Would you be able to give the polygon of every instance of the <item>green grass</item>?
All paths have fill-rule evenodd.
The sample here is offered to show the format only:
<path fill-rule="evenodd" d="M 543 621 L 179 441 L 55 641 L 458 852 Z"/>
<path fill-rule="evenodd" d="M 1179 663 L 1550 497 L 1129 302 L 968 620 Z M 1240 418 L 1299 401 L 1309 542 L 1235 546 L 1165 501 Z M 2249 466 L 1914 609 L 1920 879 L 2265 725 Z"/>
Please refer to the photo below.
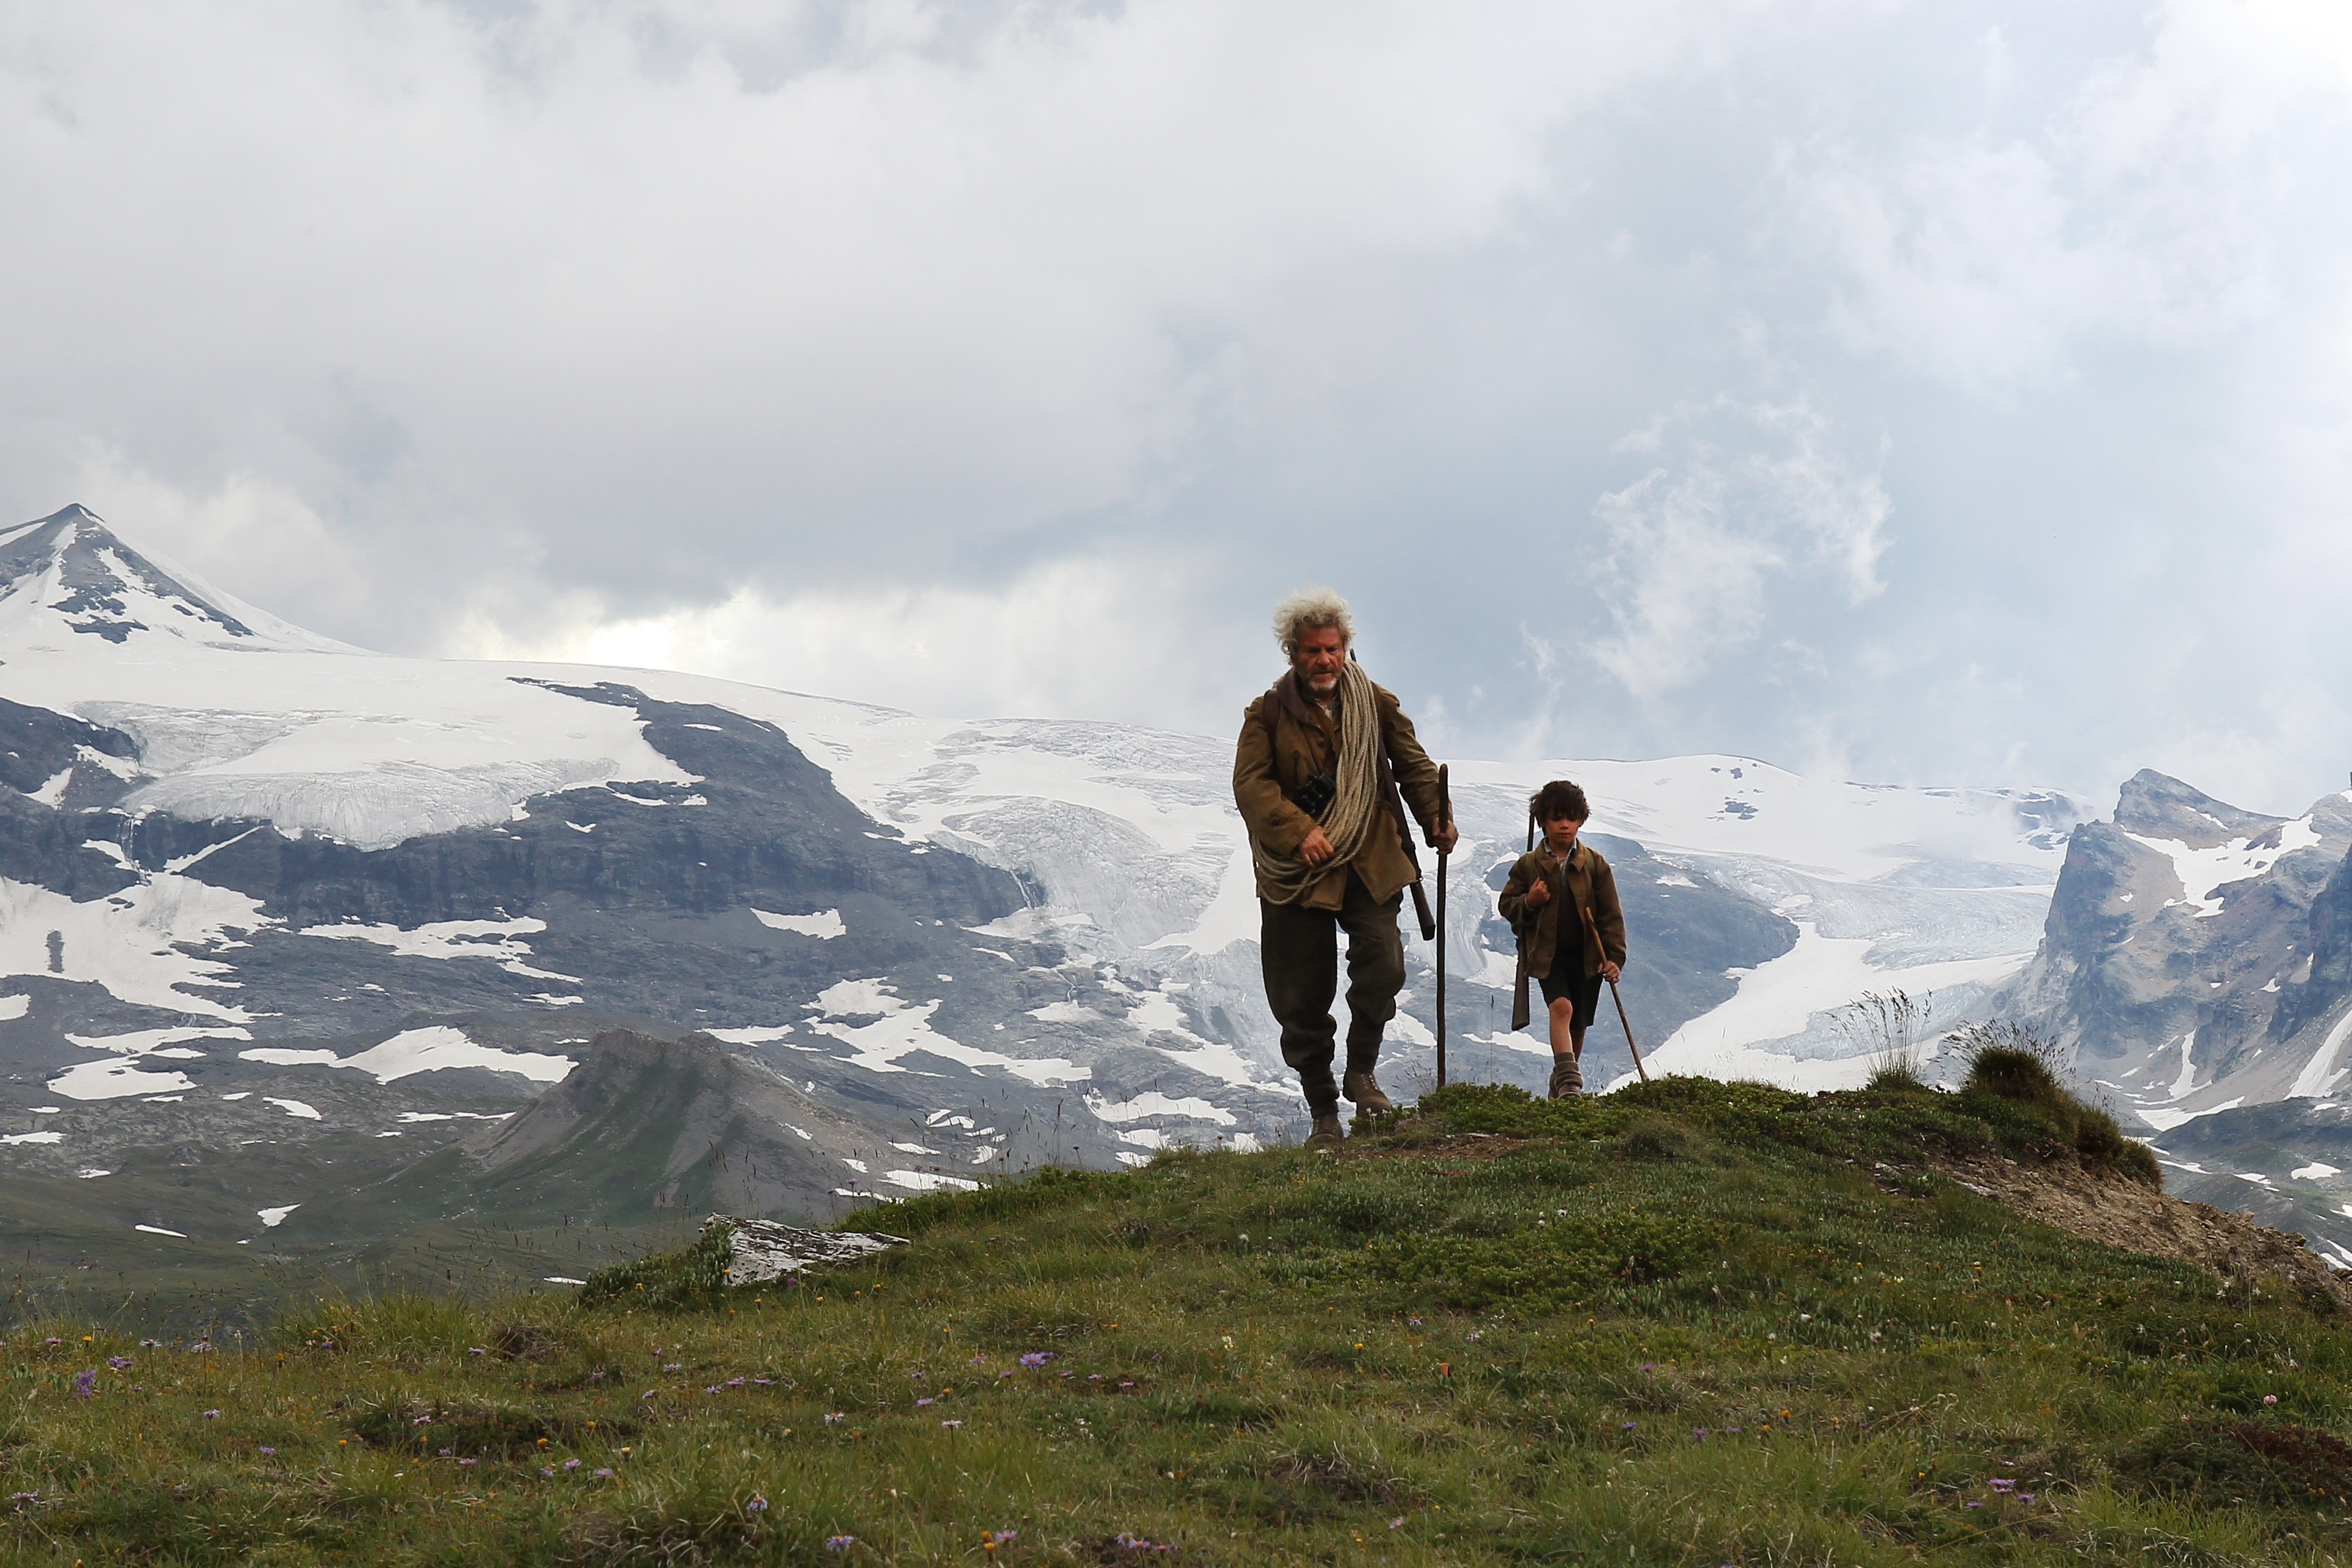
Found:
<path fill-rule="evenodd" d="M 2072 1154 L 2067 1119 L 1989 1091 L 1798 1095 L 1676 1079 L 1587 1102 L 1537 1103 L 1514 1091 L 1456 1089 L 1341 1154 L 1171 1155 L 1129 1174 L 1051 1173 L 974 1194 L 924 1197 L 873 1217 L 916 1244 L 796 1286 L 723 1290 L 693 1249 L 598 1275 L 575 1303 L 525 1297 L 487 1305 L 415 1295 L 316 1301 L 251 1351 L 153 1346 L 62 1321 L 16 1331 L 0 1350 L 0 1550 L 30 1563 L 2333 1563 L 2352 1556 L 2352 1335 L 2333 1311 L 2025 1223 L 1925 1167 L 1930 1151 Z"/>

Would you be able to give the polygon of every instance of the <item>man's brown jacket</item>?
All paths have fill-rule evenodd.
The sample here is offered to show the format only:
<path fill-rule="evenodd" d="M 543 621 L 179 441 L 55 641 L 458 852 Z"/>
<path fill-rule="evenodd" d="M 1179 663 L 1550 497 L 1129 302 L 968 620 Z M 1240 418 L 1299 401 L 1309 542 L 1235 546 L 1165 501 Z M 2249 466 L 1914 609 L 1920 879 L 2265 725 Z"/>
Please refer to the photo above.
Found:
<path fill-rule="evenodd" d="M 1237 806 L 1252 838 L 1276 854 L 1293 853 L 1316 821 L 1294 801 L 1298 788 L 1316 773 L 1337 770 L 1338 725 L 1300 692 L 1294 671 L 1248 706 L 1237 744 L 1234 780 Z M 1415 873 L 1392 814 L 1380 803 L 1362 846 L 1349 863 L 1329 868 L 1298 902 L 1298 906 L 1337 911 L 1345 900 L 1347 873 L 1353 869 L 1375 901 L 1385 902 L 1415 880 Z M 1394 695 L 1373 685 L 1387 758 L 1406 804 L 1425 832 L 1435 824 L 1438 807 L 1437 772 Z M 1263 715 L 1268 702 L 1275 706 L 1271 744 Z M 1257 893 L 1264 898 L 1268 891 L 1261 881 Z"/>
<path fill-rule="evenodd" d="M 1564 900 L 1571 900 L 1582 914 L 1585 947 L 1581 974 L 1599 973 L 1603 960 L 1622 966 L 1626 954 L 1624 920 L 1612 870 L 1604 857 L 1580 839 L 1564 867 L 1557 865 L 1543 846 L 1523 855 L 1513 866 L 1498 901 L 1500 913 L 1520 936 L 1527 975 L 1539 977 L 1551 973 L 1556 950 L 1559 913 Z M 1528 905 L 1526 896 L 1538 879 L 1549 882 L 1553 896 L 1541 905 Z"/>

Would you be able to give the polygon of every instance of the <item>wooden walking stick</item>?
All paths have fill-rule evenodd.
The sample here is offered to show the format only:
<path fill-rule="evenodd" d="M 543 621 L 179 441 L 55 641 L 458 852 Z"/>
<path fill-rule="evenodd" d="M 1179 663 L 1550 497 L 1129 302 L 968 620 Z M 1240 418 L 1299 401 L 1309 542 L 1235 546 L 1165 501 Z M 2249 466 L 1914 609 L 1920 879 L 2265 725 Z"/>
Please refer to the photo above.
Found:
<path fill-rule="evenodd" d="M 1446 1083 L 1446 953 L 1445 932 L 1450 852 L 1440 839 L 1432 841 L 1438 855 L 1436 966 L 1435 994 L 1436 1083 L 1441 1090 Z M 1441 764 L 1438 769 L 1438 832 L 1441 836 L 1452 821 L 1448 765 Z"/>
<path fill-rule="evenodd" d="M 1634 1063 L 1642 1082 L 1645 1083 L 1649 1082 L 1647 1074 L 1631 1032 L 1630 1024 L 1616 982 L 1612 979 L 1609 984 Z"/>
<path fill-rule="evenodd" d="M 1528 991 L 1529 977 L 1526 959 L 1526 936 L 1523 933 L 1518 935 L 1518 951 L 1514 984 L 1514 998 L 1510 1024 L 1511 1031 L 1516 1032 L 1528 1027 L 1531 1019 L 1531 1010 Z M 1532 852 L 1536 840 L 1536 813 L 1531 804 L 1529 810 L 1527 851 Z"/>

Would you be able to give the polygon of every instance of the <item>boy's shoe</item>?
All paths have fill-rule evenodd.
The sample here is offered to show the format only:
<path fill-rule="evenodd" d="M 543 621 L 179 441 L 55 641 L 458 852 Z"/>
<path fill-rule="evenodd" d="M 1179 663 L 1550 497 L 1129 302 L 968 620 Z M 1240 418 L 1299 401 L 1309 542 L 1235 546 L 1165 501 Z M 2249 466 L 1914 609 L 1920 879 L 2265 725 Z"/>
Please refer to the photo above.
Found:
<path fill-rule="evenodd" d="M 1571 1055 L 1555 1057 L 1549 1090 L 1549 1098 L 1556 1099 L 1577 1097 L 1583 1092 L 1583 1082 L 1578 1059 Z"/>
<path fill-rule="evenodd" d="M 1342 1090 L 1348 1098 L 1354 1103 L 1360 1113 L 1384 1113 L 1394 1110 L 1393 1103 L 1378 1084 L 1372 1071 L 1345 1072 Z"/>
<path fill-rule="evenodd" d="M 1329 1113 L 1314 1115 L 1311 1134 L 1305 1144 L 1307 1148 L 1324 1148 L 1336 1147 L 1342 1144 L 1345 1136 L 1341 1121 L 1336 1112 Z"/>

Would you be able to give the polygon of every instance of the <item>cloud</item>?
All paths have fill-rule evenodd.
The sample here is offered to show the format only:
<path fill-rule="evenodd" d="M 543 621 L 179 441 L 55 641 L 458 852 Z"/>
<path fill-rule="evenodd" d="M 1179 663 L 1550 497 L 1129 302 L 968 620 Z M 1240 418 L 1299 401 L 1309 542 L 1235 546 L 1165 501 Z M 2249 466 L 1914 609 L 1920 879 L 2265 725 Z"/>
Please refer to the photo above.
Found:
<path fill-rule="evenodd" d="M 126 27 L 101 8 L 34 0 L 0 10 L 1 486 L 22 518 L 77 499 L 233 591 L 331 635 L 397 652 L 601 651 L 940 710 L 1092 714 L 1221 732 L 1265 677 L 1264 610 L 1297 582 L 1330 580 L 1358 603 L 1378 673 L 1457 752 L 1822 754 L 1867 777 L 2105 786 L 2153 754 L 2241 779 L 2250 804 L 2293 808 L 2343 775 L 2333 689 L 2352 663 L 2344 502 L 2352 483 L 2352 26 L 2335 9 L 2259 0 L 2036 9 L 1714 0 L 1494 5 L 785 0 L 184 0 Z"/>
<path fill-rule="evenodd" d="M 1852 604 L 1885 591 L 1877 570 L 1891 505 L 1874 472 L 1863 472 L 1831 448 L 1828 423 L 1816 410 L 1800 402 L 1686 411 L 1671 423 L 1684 428 L 1682 458 L 1600 498 L 1596 510 L 1610 542 L 1600 573 L 1610 602 L 1613 633 L 1591 643 L 1591 653 L 1638 699 L 1648 701 L 1699 677 L 1719 658 L 1752 641 L 1766 624 L 1772 580 L 1797 570 L 1835 588 Z M 1665 446 L 1668 421 L 1654 421 L 1620 444 L 1653 453 Z"/>
<path fill-rule="evenodd" d="M 470 656 L 554 660 L 691 671 L 787 690 L 835 695 L 932 714 L 1153 720 L 1173 702 L 1207 718 L 1223 708 L 1235 723 L 1245 700 L 1279 670 L 1259 628 L 1217 624 L 1202 599 L 1200 563 L 1167 551 L 1051 560 L 985 591 L 940 584 L 813 590 L 779 598 L 748 586 L 721 604 L 634 620 L 582 614 L 569 632 L 518 638 L 497 617 L 480 617 L 466 628 L 457 646 Z"/>

